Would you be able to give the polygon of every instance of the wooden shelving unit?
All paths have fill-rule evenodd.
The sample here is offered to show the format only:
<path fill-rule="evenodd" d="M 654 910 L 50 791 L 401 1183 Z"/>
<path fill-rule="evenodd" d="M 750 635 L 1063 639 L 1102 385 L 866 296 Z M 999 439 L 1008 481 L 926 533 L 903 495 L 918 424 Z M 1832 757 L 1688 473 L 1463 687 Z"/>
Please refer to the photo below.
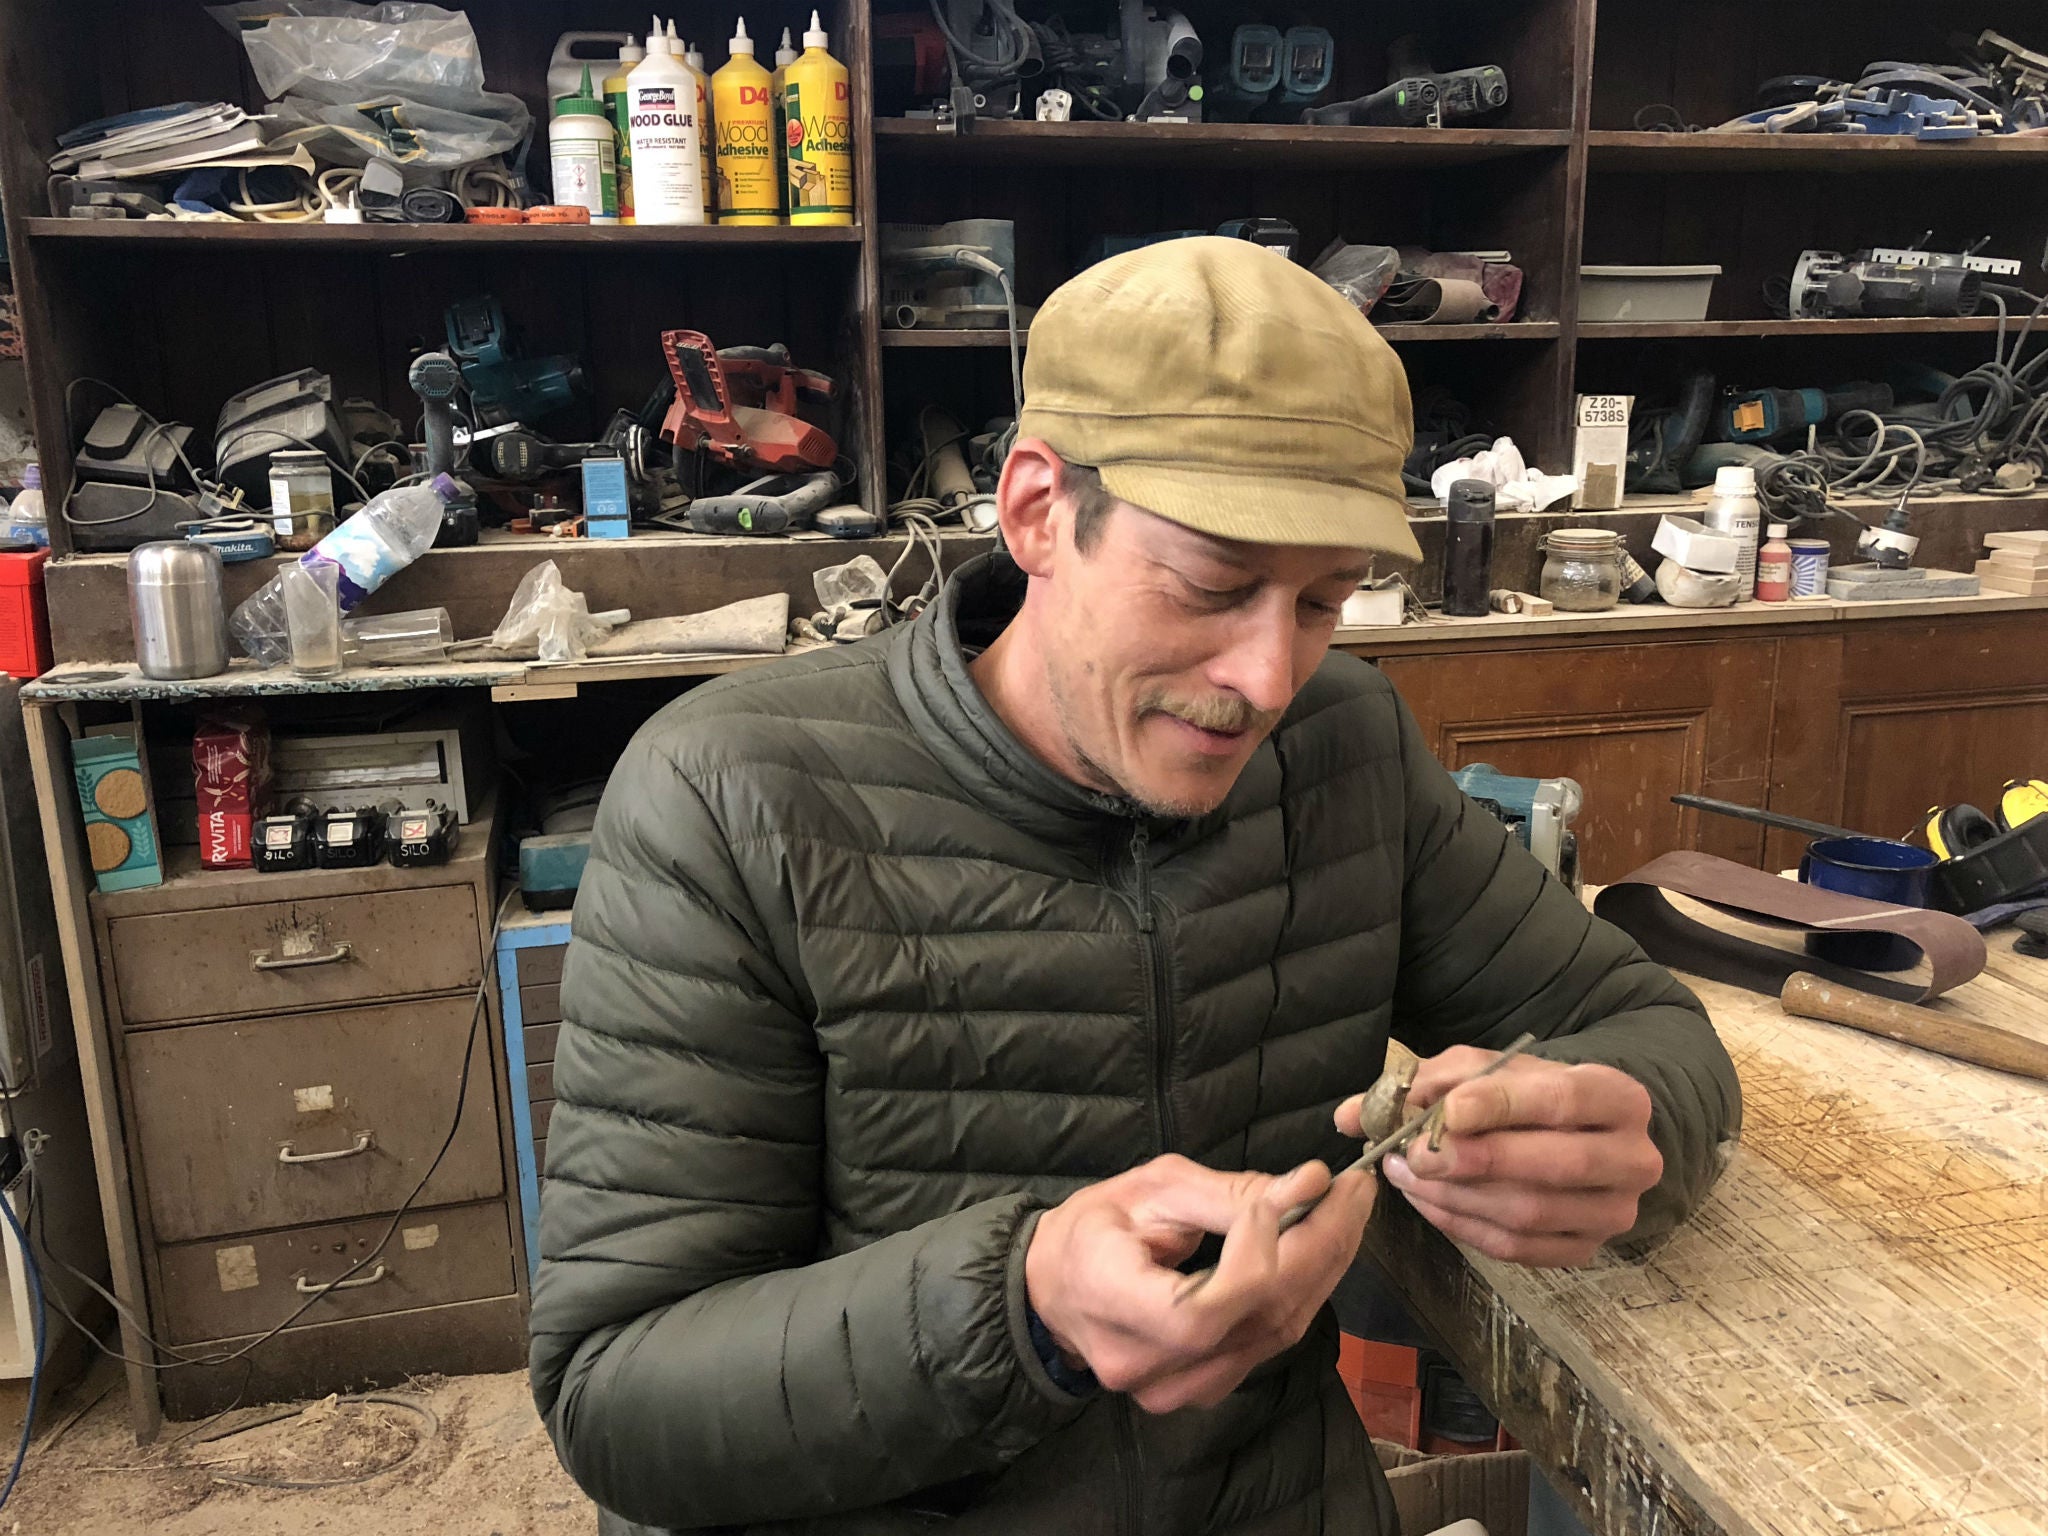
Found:
<path fill-rule="evenodd" d="M 976 423 L 1011 409 L 1004 331 L 897 330 L 880 325 L 882 223 L 1013 219 L 1020 302 L 1036 304 L 1087 262 L 1101 238 L 1208 227 L 1249 215 L 1290 218 L 1310 259 L 1331 240 L 1511 251 L 1527 279 L 1514 323 L 1381 328 L 1405 359 L 1417 394 L 1454 396 L 1481 430 L 1510 431 L 1540 463 L 1568 455 L 1573 394 L 1616 390 L 1654 401 L 1697 367 L 1729 372 L 1728 383 L 1828 384 L 1908 359 L 1959 372 L 1987 358 L 1999 318 L 1799 321 L 1771 318 L 1761 291 L 1808 247 L 1975 243 L 2032 262 L 2048 237 L 2048 136 L 1924 144 L 1902 139 L 1647 132 L 1644 111 L 1676 122 L 1718 124 L 1749 108 L 1758 81 L 1787 72 L 1854 74 L 1872 57 L 1947 59 L 1951 30 L 1986 25 L 2040 41 L 2032 0 L 1979 0 L 1965 19 L 1907 0 L 1868 0 L 1817 27 L 1763 0 L 1705 9 L 1649 0 L 1477 0 L 1453 9 L 1395 4 L 1305 14 L 1334 30 L 1338 97 L 1379 85 L 1389 42 L 1414 30 L 1441 64 L 1498 62 L 1514 92 L 1502 120 L 1481 128 L 1350 128 L 1281 123 L 976 122 L 943 132 L 874 60 L 874 17 L 923 14 L 922 0 L 837 0 L 824 19 L 853 76 L 859 214 L 852 229 L 295 226 L 72 221 L 47 217 L 44 159 L 58 131 L 104 112 L 209 95 L 259 105 L 240 47 L 194 0 L 0 0 L 0 68 L 10 112 L 0 131 L 0 169 L 47 478 L 61 486 L 70 468 L 64 385 L 82 375 L 109 379 L 157 414 L 206 430 L 227 394 L 308 364 L 409 418 L 403 367 L 451 300 L 494 291 L 533 351 L 578 355 L 591 382 L 589 397 L 551 426 L 564 438 L 591 431 L 660 378 L 659 330 L 688 324 L 722 343 L 780 341 L 845 385 L 840 440 L 860 465 L 863 501 L 886 499 L 886 455 L 928 403 Z M 544 122 L 544 61 L 560 28 L 644 26 L 624 0 L 508 0 L 471 9 L 492 88 L 518 93 Z M 1722 265 L 1709 318 L 1697 323 L 1580 323 L 1577 275 L 1581 262 Z M 1234 0 L 1183 0 L 1215 57 L 1251 8 Z M 706 0 L 681 0 L 684 32 L 716 40 L 731 18 Z M 806 20 L 803 0 L 770 0 L 754 31 Z"/>
<path fill-rule="evenodd" d="M 1145 164 L 1357 167 L 1411 165 L 1463 165 L 1564 149 L 1573 142 L 1569 131 L 1517 129 L 1407 129 L 1286 124 L 979 121 L 966 133 L 940 132 L 930 120 L 882 118 L 875 122 L 878 152 L 889 159 L 958 164 Z"/>
<path fill-rule="evenodd" d="M 1996 314 L 1962 317 L 1718 320 L 1691 322 L 1581 322 L 1577 332 L 1581 341 L 1654 338 L 1687 339 L 1794 337 L 1817 339 L 1878 335 L 1943 335 L 1996 333 L 2001 319 Z M 2005 327 L 2015 334 L 2027 323 L 2025 314 L 2009 314 Z"/>
<path fill-rule="evenodd" d="M 1386 324 L 1377 328 L 1390 341 L 1409 342 L 1507 341 L 1556 341 L 1563 328 L 1552 320 L 1507 323 L 1433 324 Z M 1008 329 L 901 329 L 884 326 L 879 336 L 883 348 L 929 349 L 1008 349 Z M 1028 327 L 1019 340 L 1028 348 Z"/>
<path fill-rule="evenodd" d="M 1593 171 L 1637 171 L 1775 173 L 1825 171 L 1833 173 L 1867 173 L 1942 166 L 1975 170 L 1990 167 L 2038 172 L 2048 164 L 2048 137 L 1982 136 L 1968 140 L 1923 142 L 1896 136 L 1784 135 L 1739 135 L 1596 130 L 1586 136 Z"/>
<path fill-rule="evenodd" d="M 54 508 L 69 479 L 77 422 L 66 422 L 66 385 L 82 376 L 107 380 L 161 420 L 187 422 L 207 440 L 225 398 L 269 378 L 311 366 L 332 376 L 336 398 L 366 397 L 410 424 L 419 414 L 404 373 L 416 351 L 440 344 L 447 305 L 480 294 L 495 294 L 528 353 L 575 356 L 589 385 L 572 406 L 536 425 L 564 441 L 596 438 L 616 408 L 641 404 L 666 371 L 658 339 L 665 328 L 701 329 L 720 345 L 787 343 L 798 363 L 830 373 L 842 387 L 832 431 L 859 471 L 858 497 L 871 505 L 884 499 L 881 377 L 874 309 L 876 287 L 868 0 L 827 0 L 820 8 L 835 54 L 850 66 L 859 204 L 852 228 L 684 228 L 85 221 L 49 217 L 46 164 L 59 132 L 99 116 L 168 102 L 217 98 L 260 109 L 265 100 L 238 41 L 195 0 L 0 0 L 0 88 L 9 106 L 0 130 L 0 183 L 26 342 L 33 419 Z M 648 16 L 622 0 L 495 0 L 467 7 L 491 89 L 519 95 L 534 118 L 529 174 L 546 183 L 547 61 L 558 33 L 570 28 L 644 33 Z M 711 45 L 731 33 L 733 10 L 701 0 L 671 5 L 684 36 Z M 746 8 L 748 23 L 767 37 L 806 26 L 814 0 L 766 0 Z M 65 553 L 68 529 L 52 515 L 53 548 Z"/>
<path fill-rule="evenodd" d="M 179 248 L 243 248 L 309 252 L 338 251 L 392 252 L 423 249 L 450 251 L 516 249 L 588 252 L 685 250 L 703 252 L 748 248 L 800 249 L 860 245 L 866 236 L 861 228 L 757 228 L 524 225 L 506 226 L 479 225 L 335 224 L 84 220 L 38 216 L 27 220 L 30 240 L 61 246 L 165 246 Z"/>

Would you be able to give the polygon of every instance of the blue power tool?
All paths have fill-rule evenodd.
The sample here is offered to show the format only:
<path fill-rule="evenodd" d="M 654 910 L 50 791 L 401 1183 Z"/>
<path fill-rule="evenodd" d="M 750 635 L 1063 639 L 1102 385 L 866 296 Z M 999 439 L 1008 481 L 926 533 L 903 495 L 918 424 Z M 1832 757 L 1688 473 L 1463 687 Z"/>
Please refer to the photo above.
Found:
<path fill-rule="evenodd" d="M 529 358 L 518 356 L 510 340 L 502 308 L 496 298 L 486 296 L 455 303 L 445 313 L 447 352 L 459 366 L 475 427 L 491 427 L 514 421 L 529 424 L 569 404 L 585 381 L 578 361 L 563 355 Z"/>
<path fill-rule="evenodd" d="M 1583 806 L 1583 794 L 1578 782 L 1568 778 L 1542 779 L 1508 776 L 1485 764 L 1475 764 L 1451 774 L 1461 790 L 1504 823 L 1547 870 L 1576 894 L 1580 889 L 1578 843 L 1571 826 Z"/>

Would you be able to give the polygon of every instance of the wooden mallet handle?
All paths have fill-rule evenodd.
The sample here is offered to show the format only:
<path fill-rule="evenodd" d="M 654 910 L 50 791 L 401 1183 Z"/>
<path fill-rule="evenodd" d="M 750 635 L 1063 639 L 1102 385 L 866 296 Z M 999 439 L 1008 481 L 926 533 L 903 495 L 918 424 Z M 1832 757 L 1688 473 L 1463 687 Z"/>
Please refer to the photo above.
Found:
<path fill-rule="evenodd" d="M 1836 1024 L 1976 1065 L 2048 1082 L 2048 1045 L 1968 1018 L 1943 1014 L 1920 1006 L 1880 997 L 1803 972 L 1789 976 L 1780 995 L 1783 1008 L 1790 1014 Z"/>

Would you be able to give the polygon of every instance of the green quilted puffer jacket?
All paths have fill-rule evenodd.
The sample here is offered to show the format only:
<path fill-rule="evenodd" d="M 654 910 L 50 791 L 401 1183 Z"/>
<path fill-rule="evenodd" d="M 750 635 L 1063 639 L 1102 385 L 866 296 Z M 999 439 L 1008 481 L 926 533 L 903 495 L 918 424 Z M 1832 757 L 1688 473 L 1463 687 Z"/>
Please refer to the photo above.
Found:
<path fill-rule="evenodd" d="M 1024 750 L 978 693 L 967 664 L 1017 609 L 1023 580 L 999 555 L 970 564 L 922 618 L 873 641 L 744 672 L 698 688 L 649 721 L 618 765 L 603 800 L 567 958 L 532 1322 L 534 1393 L 567 1469 L 612 1515 L 602 1529 L 1019 1536 L 1379 1536 L 1397 1529 L 1385 1483 L 1336 1374 L 1329 1319 L 1216 1408 L 1149 1417 L 1120 1395 L 1071 1396 L 1051 1380 L 1028 1339 L 1022 1258 L 1041 1210 L 1169 1149 L 1222 1169 L 1281 1170 L 1356 1153 L 1331 1124 L 1336 1103 L 1375 1080 L 1390 1033 L 1426 1056 L 1460 1041 L 1500 1047 L 1526 1028 L 1553 1059 L 1611 1063 L 1647 1085 L 1666 1174 L 1644 1201 L 1637 1237 L 1671 1227 L 1702 1197 L 1740 1113 L 1730 1062 L 1694 997 L 1552 879 L 1434 762 L 1412 718 L 1374 667 L 1340 653 L 1329 656 L 1215 814 L 1160 822 L 1059 777 Z"/>

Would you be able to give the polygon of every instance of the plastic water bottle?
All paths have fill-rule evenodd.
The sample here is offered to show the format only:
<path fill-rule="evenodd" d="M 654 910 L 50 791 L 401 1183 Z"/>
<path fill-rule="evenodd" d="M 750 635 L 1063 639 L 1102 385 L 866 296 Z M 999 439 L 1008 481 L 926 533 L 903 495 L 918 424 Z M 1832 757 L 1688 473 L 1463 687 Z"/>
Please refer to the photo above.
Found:
<path fill-rule="evenodd" d="M 6 513 L 6 538 L 14 542 L 31 542 L 47 548 L 49 542 L 46 513 L 39 464 L 29 463 L 23 471 L 23 489 Z"/>
<path fill-rule="evenodd" d="M 442 525 L 444 505 L 461 497 L 462 487 L 445 473 L 427 484 L 396 487 L 377 496 L 301 556 L 301 563 L 310 566 L 325 564 L 338 567 L 337 592 L 340 613 L 346 614 L 431 547 Z M 281 577 L 276 577 L 237 607 L 229 622 L 232 634 L 247 654 L 267 666 L 281 665 L 291 657 L 289 630 Z"/>

